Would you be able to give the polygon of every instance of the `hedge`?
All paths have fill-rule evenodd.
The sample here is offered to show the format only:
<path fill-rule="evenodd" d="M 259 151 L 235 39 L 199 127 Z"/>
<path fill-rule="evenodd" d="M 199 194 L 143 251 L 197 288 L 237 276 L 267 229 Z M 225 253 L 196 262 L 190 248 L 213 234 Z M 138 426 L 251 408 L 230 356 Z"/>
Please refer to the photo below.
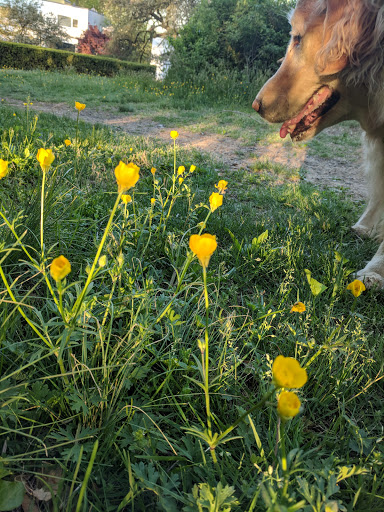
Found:
<path fill-rule="evenodd" d="M 0 67 L 23 69 L 27 69 L 62 70 L 68 68 L 72 68 L 81 73 L 87 73 L 96 74 L 104 76 L 111 76 L 121 71 L 144 71 L 155 73 L 155 67 L 145 64 L 130 62 L 102 56 L 96 56 L 46 48 L 31 45 L 14 43 L 0 41 Z"/>

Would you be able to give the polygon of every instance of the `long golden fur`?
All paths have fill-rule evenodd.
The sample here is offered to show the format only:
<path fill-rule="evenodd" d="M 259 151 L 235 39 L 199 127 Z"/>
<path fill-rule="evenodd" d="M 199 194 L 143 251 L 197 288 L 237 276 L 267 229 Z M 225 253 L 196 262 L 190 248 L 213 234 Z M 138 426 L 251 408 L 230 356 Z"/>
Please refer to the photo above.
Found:
<path fill-rule="evenodd" d="M 377 237 L 382 243 L 374 257 L 357 275 L 369 286 L 376 285 L 384 289 L 384 49 L 384 0 L 299 0 L 290 18 L 292 29 L 290 42 L 280 68 L 259 92 L 253 104 L 254 109 L 268 121 L 283 123 L 279 133 L 283 138 L 289 134 L 293 141 L 310 139 L 325 128 L 348 119 L 358 120 L 364 132 L 364 146 L 367 174 L 369 181 L 369 200 L 367 208 L 353 228 L 361 236 Z"/>

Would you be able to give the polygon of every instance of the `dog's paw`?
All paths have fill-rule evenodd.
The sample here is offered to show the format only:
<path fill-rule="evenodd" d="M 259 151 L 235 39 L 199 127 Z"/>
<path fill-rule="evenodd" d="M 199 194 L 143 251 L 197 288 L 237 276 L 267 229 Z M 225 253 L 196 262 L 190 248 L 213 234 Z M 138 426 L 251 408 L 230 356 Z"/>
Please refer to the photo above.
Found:
<path fill-rule="evenodd" d="M 369 227 L 359 223 L 357 223 L 351 227 L 351 230 L 357 235 L 362 238 L 374 238 L 375 236 L 375 230 L 373 226 L 369 226 Z"/>
<path fill-rule="evenodd" d="M 380 289 L 384 289 L 384 277 L 381 275 L 375 272 L 371 271 L 367 271 L 363 269 L 356 273 L 356 278 L 362 281 L 365 285 L 367 289 L 374 288 Z"/>

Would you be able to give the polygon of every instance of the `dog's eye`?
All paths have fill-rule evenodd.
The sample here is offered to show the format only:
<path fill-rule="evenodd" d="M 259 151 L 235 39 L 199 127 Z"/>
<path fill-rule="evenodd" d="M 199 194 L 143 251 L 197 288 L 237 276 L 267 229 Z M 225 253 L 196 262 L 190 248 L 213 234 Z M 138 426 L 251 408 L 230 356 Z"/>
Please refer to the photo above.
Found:
<path fill-rule="evenodd" d="M 294 35 L 293 38 L 293 46 L 295 46 L 295 47 L 300 45 L 302 38 L 302 36 L 298 35 Z"/>

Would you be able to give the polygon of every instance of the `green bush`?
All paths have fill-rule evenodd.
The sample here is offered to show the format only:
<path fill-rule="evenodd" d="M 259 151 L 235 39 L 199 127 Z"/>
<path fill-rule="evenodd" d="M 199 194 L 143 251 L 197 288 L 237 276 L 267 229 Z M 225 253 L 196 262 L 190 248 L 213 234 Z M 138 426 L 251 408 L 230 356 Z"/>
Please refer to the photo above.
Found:
<path fill-rule="evenodd" d="M 62 70 L 68 68 L 73 68 L 80 73 L 88 73 L 97 74 L 105 76 L 111 76 L 121 71 L 148 71 L 154 73 L 155 68 L 149 65 L 131 62 L 100 56 L 94 56 L 47 48 L 30 45 L 5 42 L 0 42 L 0 66 L 21 69 L 29 69 Z"/>
<path fill-rule="evenodd" d="M 277 68 L 277 60 L 284 56 L 286 45 L 289 38 L 289 24 L 287 20 L 287 13 L 292 6 L 292 0 L 250 0 L 246 2 L 237 0 L 202 0 L 201 4 L 187 24 L 183 28 L 177 38 L 170 40 L 173 50 L 171 61 L 170 78 L 182 76 L 186 79 L 191 79 L 202 71 L 209 71 L 213 68 L 217 69 L 238 70 L 249 69 L 260 72 L 273 71 Z"/>

